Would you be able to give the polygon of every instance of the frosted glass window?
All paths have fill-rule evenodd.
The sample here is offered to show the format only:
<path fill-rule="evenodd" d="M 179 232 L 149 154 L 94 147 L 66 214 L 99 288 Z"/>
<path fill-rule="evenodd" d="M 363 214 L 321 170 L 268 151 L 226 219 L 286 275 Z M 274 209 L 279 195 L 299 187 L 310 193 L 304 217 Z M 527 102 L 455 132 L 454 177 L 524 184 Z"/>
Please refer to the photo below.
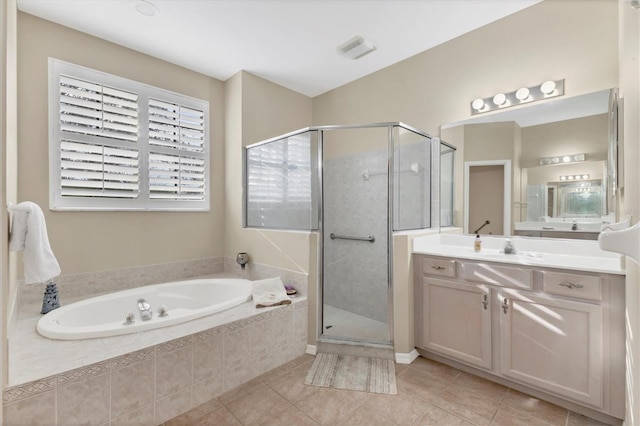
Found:
<path fill-rule="evenodd" d="M 245 181 L 246 227 L 306 230 L 314 230 L 318 228 L 317 187 L 318 172 L 317 167 L 317 141 L 316 132 L 307 132 L 300 134 L 250 147 L 245 151 Z"/>

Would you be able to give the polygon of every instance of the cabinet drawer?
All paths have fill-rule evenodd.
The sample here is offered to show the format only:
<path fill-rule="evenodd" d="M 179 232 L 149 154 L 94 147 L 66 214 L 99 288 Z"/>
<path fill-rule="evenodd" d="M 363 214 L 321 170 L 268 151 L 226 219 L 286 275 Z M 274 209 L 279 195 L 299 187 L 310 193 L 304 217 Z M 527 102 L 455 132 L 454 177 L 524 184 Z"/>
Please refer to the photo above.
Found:
<path fill-rule="evenodd" d="M 424 258 L 423 261 L 423 274 L 435 276 L 447 277 L 451 278 L 455 278 L 455 267 L 456 263 L 455 260 Z"/>
<path fill-rule="evenodd" d="M 543 271 L 543 291 L 548 293 L 599 301 L 602 300 L 602 291 L 601 278 L 596 276 L 562 273 L 557 272 Z"/>
<path fill-rule="evenodd" d="M 475 282 L 488 284 L 496 286 L 524 289 L 532 289 L 533 273 L 532 269 L 526 269 L 511 267 L 488 263 L 464 263 L 462 268 L 464 277 L 467 280 Z"/>

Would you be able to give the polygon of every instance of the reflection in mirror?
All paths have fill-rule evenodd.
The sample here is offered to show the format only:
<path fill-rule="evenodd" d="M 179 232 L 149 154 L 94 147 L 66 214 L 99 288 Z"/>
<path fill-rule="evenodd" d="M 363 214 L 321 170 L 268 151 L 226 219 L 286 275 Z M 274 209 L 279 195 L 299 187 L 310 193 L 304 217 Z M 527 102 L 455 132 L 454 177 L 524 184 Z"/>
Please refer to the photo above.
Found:
<path fill-rule="evenodd" d="M 510 177 L 512 184 L 511 233 L 528 235 L 567 238 L 567 231 L 579 231 L 580 238 L 596 238 L 602 222 L 611 222 L 615 219 L 606 202 L 608 143 L 610 131 L 609 106 L 610 89 L 597 92 L 501 112 L 441 126 L 441 138 L 458 147 L 457 167 L 464 169 L 464 164 L 500 160 L 511 160 L 513 166 Z M 461 196 L 456 198 L 454 206 L 454 226 L 460 227 L 469 219 L 460 214 L 473 206 Z M 462 175 L 457 174 L 455 189 L 456 194 L 464 194 Z M 584 154 L 584 161 L 573 161 L 576 154 Z M 492 188 L 480 188 L 473 191 L 491 192 Z"/>
<path fill-rule="evenodd" d="M 440 227 L 448 227 L 454 225 L 453 215 L 454 209 L 454 172 L 455 156 L 456 148 L 441 140 L 440 145 Z"/>

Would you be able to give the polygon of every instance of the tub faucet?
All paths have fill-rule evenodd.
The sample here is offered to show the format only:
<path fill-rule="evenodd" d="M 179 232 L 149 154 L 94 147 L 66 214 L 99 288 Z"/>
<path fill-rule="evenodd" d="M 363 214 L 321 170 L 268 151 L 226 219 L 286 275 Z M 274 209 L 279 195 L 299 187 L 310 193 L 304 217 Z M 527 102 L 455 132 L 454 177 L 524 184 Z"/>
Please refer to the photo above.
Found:
<path fill-rule="evenodd" d="M 145 300 L 143 299 L 138 299 L 137 304 L 138 302 L 138 307 L 140 312 L 141 318 L 143 321 L 150 320 L 152 317 L 152 313 L 150 304 Z"/>

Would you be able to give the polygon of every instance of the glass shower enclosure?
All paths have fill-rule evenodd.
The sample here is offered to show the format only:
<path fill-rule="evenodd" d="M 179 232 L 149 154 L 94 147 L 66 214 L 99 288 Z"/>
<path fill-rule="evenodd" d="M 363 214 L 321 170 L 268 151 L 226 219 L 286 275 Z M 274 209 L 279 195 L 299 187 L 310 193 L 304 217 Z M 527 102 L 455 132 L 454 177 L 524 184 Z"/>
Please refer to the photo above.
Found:
<path fill-rule="evenodd" d="M 379 123 L 359 126 L 323 126 L 308 128 L 246 147 L 245 152 L 245 225 L 251 227 L 319 231 L 319 314 L 318 337 L 320 341 L 343 341 L 379 344 L 393 343 L 393 232 L 431 227 L 432 145 L 430 136 L 401 123 Z"/>

